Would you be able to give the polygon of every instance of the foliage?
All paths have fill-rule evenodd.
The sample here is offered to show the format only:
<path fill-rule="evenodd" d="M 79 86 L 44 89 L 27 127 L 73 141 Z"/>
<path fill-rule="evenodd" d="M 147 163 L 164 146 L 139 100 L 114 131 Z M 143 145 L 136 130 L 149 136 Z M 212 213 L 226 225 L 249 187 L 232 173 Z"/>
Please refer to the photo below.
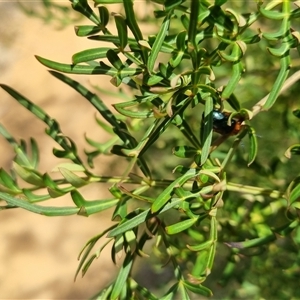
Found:
<path fill-rule="evenodd" d="M 299 274 L 299 258 L 300 230 L 299 224 L 300 192 L 298 158 L 300 151 L 298 123 L 299 105 L 292 95 L 300 88 L 293 85 L 300 76 L 291 66 L 291 60 L 299 64 L 296 57 L 299 53 L 299 1 L 257 1 L 256 5 L 245 1 L 235 2 L 220 0 L 213 1 L 155 0 L 144 2 L 153 11 L 157 30 L 155 35 L 144 36 L 141 27 L 143 23 L 136 15 L 132 0 L 94 0 L 95 10 L 84 0 L 72 0 L 72 8 L 87 18 L 91 24 L 75 26 L 77 36 L 111 44 L 74 53 L 71 64 L 60 63 L 38 56 L 37 60 L 50 69 L 53 76 L 74 89 L 94 106 L 103 119 L 97 121 L 98 125 L 112 136 L 110 141 L 104 143 L 86 138 L 87 143 L 95 149 L 86 153 L 86 161 L 79 156 L 75 143 L 62 132 L 58 123 L 40 108 L 9 86 L 1 84 L 2 88 L 48 126 L 46 132 L 58 145 L 52 153 L 65 162 L 58 166 L 62 178 L 53 180 L 50 173 L 43 174 L 38 170 L 39 152 L 35 139 L 30 139 L 30 152 L 25 141 L 17 142 L 1 124 L 0 132 L 12 146 L 16 154 L 11 171 L 0 170 L 1 210 L 20 208 L 48 216 L 64 216 L 74 214 L 87 216 L 113 208 L 112 217 L 115 224 L 89 240 L 81 251 L 80 261 L 76 275 L 85 273 L 104 248 L 111 244 L 112 261 L 121 252 L 126 255 L 115 281 L 98 294 L 95 299 L 179 299 L 191 299 L 193 294 L 211 296 L 213 287 L 217 298 L 219 290 L 215 285 L 216 280 L 224 286 L 229 282 L 240 282 L 239 288 L 226 287 L 228 297 L 280 297 L 284 299 L 300 296 L 295 280 Z M 110 76 L 112 84 L 118 87 L 126 85 L 132 90 L 132 100 L 114 104 L 115 114 L 97 94 L 62 73 Z M 138 256 L 173 270 L 173 278 L 167 281 L 159 296 L 132 275 L 132 269 Z M 126 159 L 127 167 L 121 174 L 116 170 L 115 176 L 103 176 L 93 172 L 93 159 L 113 153 L 119 161 Z M 83 185 L 109 183 L 112 198 L 91 200 L 84 199 L 79 190 Z M 69 207 L 48 207 L 36 203 L 70 193 L 74 205 Z M 270 284 L 279 270 L 285 269 L 284 280 L 285 290 L 279 291 Z M 108 13 L 111 3 L 122 3 L 123 13 Z M 112 19 L 118 34 L 112 34 L 108 24 Z M 283 116 L 283 126 L 273 120 L 276 114 Z M 46 188 L 48 193 L 41 195 L 34 192 Z M 153 255 L 147 252 L 149 241 L 153 248 Z M 261 141 L 257 141 L 256 131 L 263 134 Z M 31 186 L 21 187 L 19 178 Z M 279 145 L 283 137 L 290 145 Z M 158 141 L 165 141 L 163 148 L 158 146 Z M 292 92 L 280 95 L 290 87 Z"/>

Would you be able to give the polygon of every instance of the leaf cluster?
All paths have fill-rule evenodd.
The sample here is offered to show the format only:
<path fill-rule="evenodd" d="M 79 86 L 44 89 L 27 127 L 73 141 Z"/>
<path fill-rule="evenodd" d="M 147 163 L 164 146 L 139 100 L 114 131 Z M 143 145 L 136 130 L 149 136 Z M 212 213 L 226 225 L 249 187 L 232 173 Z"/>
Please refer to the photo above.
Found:
<path fill-rule="evenodd" d="M 97 121 L 98 125 L 112 136 L 106 143 L 86 138 L 87 143 L 95 149 L 83 159 L 79 156 L 76 144 L 62 132 L 57 121 L 21 94 L 8 86 L 1 83 L 3 89 L 47 125 L 46 133 L 58 144 L 52 155 L 70 162 L 57 165 L 61 178 L 53 179 L 51 174 L 38 172 L 39 152 L 35 139 L 30 139 L 30 152 L 25 141 L 17 142 L 1 124 L 0 132 L 12 146 L 16 155 L 11 171 L 0 170 L 0 198 L 7 204 L 1 205 L 1 210 L 20 208 L 49 216 L 64 216 L 74 214 L 86 216 L 114 208 L 112 215 L 113 225 L 89 240 L 80 253 L 80 261 L 76 275 L 81 271 L 83 276 L 106 246 L 111 245 L 111 257 L 115 263 L 118 253 L 124 253 L 125 257 L 115 281 L 94 297 L 100 299 L 189 299 L 193 293 L 211 297 L 212 290 L 202 284 L 210 275 L 223 284 L 236 277 L 240 259 L 246 256 L 259 255 L 281 237 L 294 237 L 295 247 L 299 247 L 299 205 L 300 193 L 299 174 L 280 186 L 276 183 L 276 175 L 283 161 L 276 156 L 271 166 L 265 166 L 259 159 L 258 142 L 253 124 L 257 116 L 273 107 L 282 91 L 293 84 L 300 76 L 296 71 L 290 78 L 291 61 L 295 51 L 299 51 L 299 33 L 292 23 L 300 17 L 299 3 L 288 1 L 270 1 L 267 5 L 260 1 L 245 13 L 240 13 L 237 7 L 228 1 L 168 0 L 156 0 L 144 2 L 153 11 L 157 30 L 154 35 L 144 36 L 141 23 L 135 11 L 133 1 L 94 0 L 95 9 L 85 0 L 71 0 L 72 8 L 88 19 L 91 24 L 75 26 L 76 35 L 109 45 L 81 51 L 72 55 L 72 64 L 61 63 L 37 56 L 39 62 L 51 69 L 50 74 L 75 90 L 91 104 L 101 116 Z M 261 47 L 265 47 L 263 57 L 278 64 L 268 95 L 252 104 L 240 98 L 236 92 L 247 78 L 247 58 L 262 52 Z M 137 257 L 147 258 L 151 256 L 146 249 L 151 239 L 156 262 L 171 267 L 174 277 L 160 298 L 131 274 Z M 117 87 L 127 86 L 132 90 L 131 100 L 114 104 L 115 113 L 98 94 L 62 73 L 111 76 L 111 84 Z M 93 171 L 94 159 L 100 155 L 114 154 L 118 160 L 126 158 L 127 166 L 123 172 L 114 176 L 104 176 Z M 110 183 L 111 198 L 90 200 L 84 198 L 79 189 L 92 183 Z M 69 207 L 52 207 L 35 204 L 70 193 L 74 205 Z M 160 178 L 155 167 L 156 154 L 161 156 L 166 167 L 168 160 L 173 172 L 166 168 Z M 226 262 L 218 276 L 214 275 L 215 261 L 221 256 Z M 299 154 L 300 145 L 296 142 L 286 150 L 286 157 Z M 264 31 L 262 23 L 267 20 L 280 28 L 275 32 Z M 123 13 L 109 13 L 109 4 L 122 3 Z M 167 143 L 161 150 L 158 145 L 165 139 L 172 144 L 172 154 Z M 217 251 L 222 242 L 226 247 L 226 257 Z M 18 179 L 25 181 L 30 187 L 21 187 Z M 118 34 L 111 34 L 111 20 Z M 241 142 L 245 143 L 246 154 L 241 151 Z M 34 193 L 39 189 L 46 190 L 44 195 Z M 299 117 L 299 110 L 294 110 L 295 117 Z"/>

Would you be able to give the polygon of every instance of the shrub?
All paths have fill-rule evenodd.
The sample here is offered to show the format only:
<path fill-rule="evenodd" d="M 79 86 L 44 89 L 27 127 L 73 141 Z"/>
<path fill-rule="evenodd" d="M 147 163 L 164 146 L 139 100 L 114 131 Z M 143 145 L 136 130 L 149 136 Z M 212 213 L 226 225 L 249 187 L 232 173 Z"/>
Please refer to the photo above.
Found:
<path fill-rule="evenodd" d="M 91 24 L 75 26 L 76 35 L 101 42 L 100 47 L 82 51 L 73 55 L 71 64 L 60 63 L 38 56 L 37 60 L 51 70 L 52 75 L 75 90 L 95 107 L 101 117 L 96 123 L 112 136 L 108 142 L 85 139 L 94 149 L 83 158 L 79 156 L 76 145 L 70 138 L 64 135 L 57 121 L 32 102 L 7 85 L 1 84 L 2 88 L 47 125 L 46 133 L 59 145 L 52 153 L 64 162 L 58 166 L 62 178 L 56 179 L 49 173 L 42 174 L 38 168 L 38 146 L 34 139 L 30 139 L 30 152 L 24 141 L 17 142 L 2 125 L 0 131 L 12 146 L 16 154 L 12 170 L 0 170 L 0 197 L 3 203 L 1 210 L 20 208 L 48 216 L 65 216 L 73 214 L 89 216 L 112 208 L 113 225 L 89 240 L 81 251 L 80 261 L 76 275 L 81 271 L 83 276 L 105 247 L 111 245 L 112 261 L 120 251 L 125 257 L 116 279 L 95 297 L 99 299 L 190 299 L 194 293 L 211 297 L 213 288 L 216 296 L 249 297 L 279 297 L 288 299 L 299 296 L 296 279 L 299 274 L 299 210 L 300 180 L 297 156 L 300 152 L 298 121 L 300 114 L 294 94 L 300 89 L 295 84 L 300 75 L 291 65 L 291 61 L 299 65 L 296 56 L 299 51 L 299 3 L 290 1 L 248 2 L 181 0 L 176 1 L 162 0 L 145 1 L 146 8 L 155 15 L 144 20 L 138 18 L 131 0 L 94 0 L 94 10 L 86 0 L 72 0 L 72 8 L 88 19 Z M 132 100 L 118 103 L 110 107 L 95 93 L 63 73 L 110 76 L 112 85 L 120 88 L 129 86 Z M 132 269 L 138 256 L 173 271 L 173 278 L 168 278 L 156 297 L 150 282 L 143 283 L 132 275 Z M 126 168 L 114 168 L 115 176 L 93 172 L 94 158 L 112 154 L 119 163 L 126 161 Z M 79 189 L 93 183 L 110 183 L 110 199 L 85 200 Z M 68 207 L 50 207 L 35 203 L 69 194 L 74 204 Z M 145 36 L 140 28 L 144 21 L 157 27 L 154 35 Z M 111 3 L 122 3 L 122 13 L 108 12 Z M 112 34 L 109 25 L 109 20 L 113 20 L 117 35 Z M 225 286 L 230 280 L 232 284 L 221 290 L 215 285 L 216 281 Z M 42 196 L 34 191 L 46 188 L 48 192 Z M 20 185 L 19 178 L 27 183 L 26 188 Z M 256 131 L 263 136 L 257 141 Z M 285 289 L 277 289 L 283 283 Z M 110 46 L 101 46 L 104 41 Z"/>

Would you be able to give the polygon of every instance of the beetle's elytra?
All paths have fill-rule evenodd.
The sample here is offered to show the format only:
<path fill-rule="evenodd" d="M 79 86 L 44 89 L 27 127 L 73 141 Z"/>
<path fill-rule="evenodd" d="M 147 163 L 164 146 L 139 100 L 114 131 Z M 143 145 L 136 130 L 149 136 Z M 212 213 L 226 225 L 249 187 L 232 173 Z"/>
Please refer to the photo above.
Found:
<path fill-rule="evenodd" d="M 222 112 L 218 110 L 213 110 L 212 112 L 213 126 L 213 130 L 218 133 L 222 135 L 235 135 L 240 131 L 242 123 L 244 120 L 242 118 L 234 119 L 236 118 L 231 119 L 231 125 L 228 125 L 228 120 L 231 114 L 231 113 L 226 112 Z"/>

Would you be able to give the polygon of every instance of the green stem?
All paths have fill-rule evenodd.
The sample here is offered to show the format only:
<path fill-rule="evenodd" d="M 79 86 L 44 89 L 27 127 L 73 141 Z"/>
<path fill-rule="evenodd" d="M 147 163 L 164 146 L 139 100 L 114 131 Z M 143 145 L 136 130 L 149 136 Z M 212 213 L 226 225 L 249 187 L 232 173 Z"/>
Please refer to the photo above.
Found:
<path fill-rule="evenodd" d="M 231 182 L 227 183 L 227 190 L 229 191 L 247 194 L 258 195 L 266 195 L 274 199 L 282 198 L 284 195 L 285 194 L 281 192 L 276 190 L 268 189 L 252 186 L 234 183 L 229 183 Z"/>

